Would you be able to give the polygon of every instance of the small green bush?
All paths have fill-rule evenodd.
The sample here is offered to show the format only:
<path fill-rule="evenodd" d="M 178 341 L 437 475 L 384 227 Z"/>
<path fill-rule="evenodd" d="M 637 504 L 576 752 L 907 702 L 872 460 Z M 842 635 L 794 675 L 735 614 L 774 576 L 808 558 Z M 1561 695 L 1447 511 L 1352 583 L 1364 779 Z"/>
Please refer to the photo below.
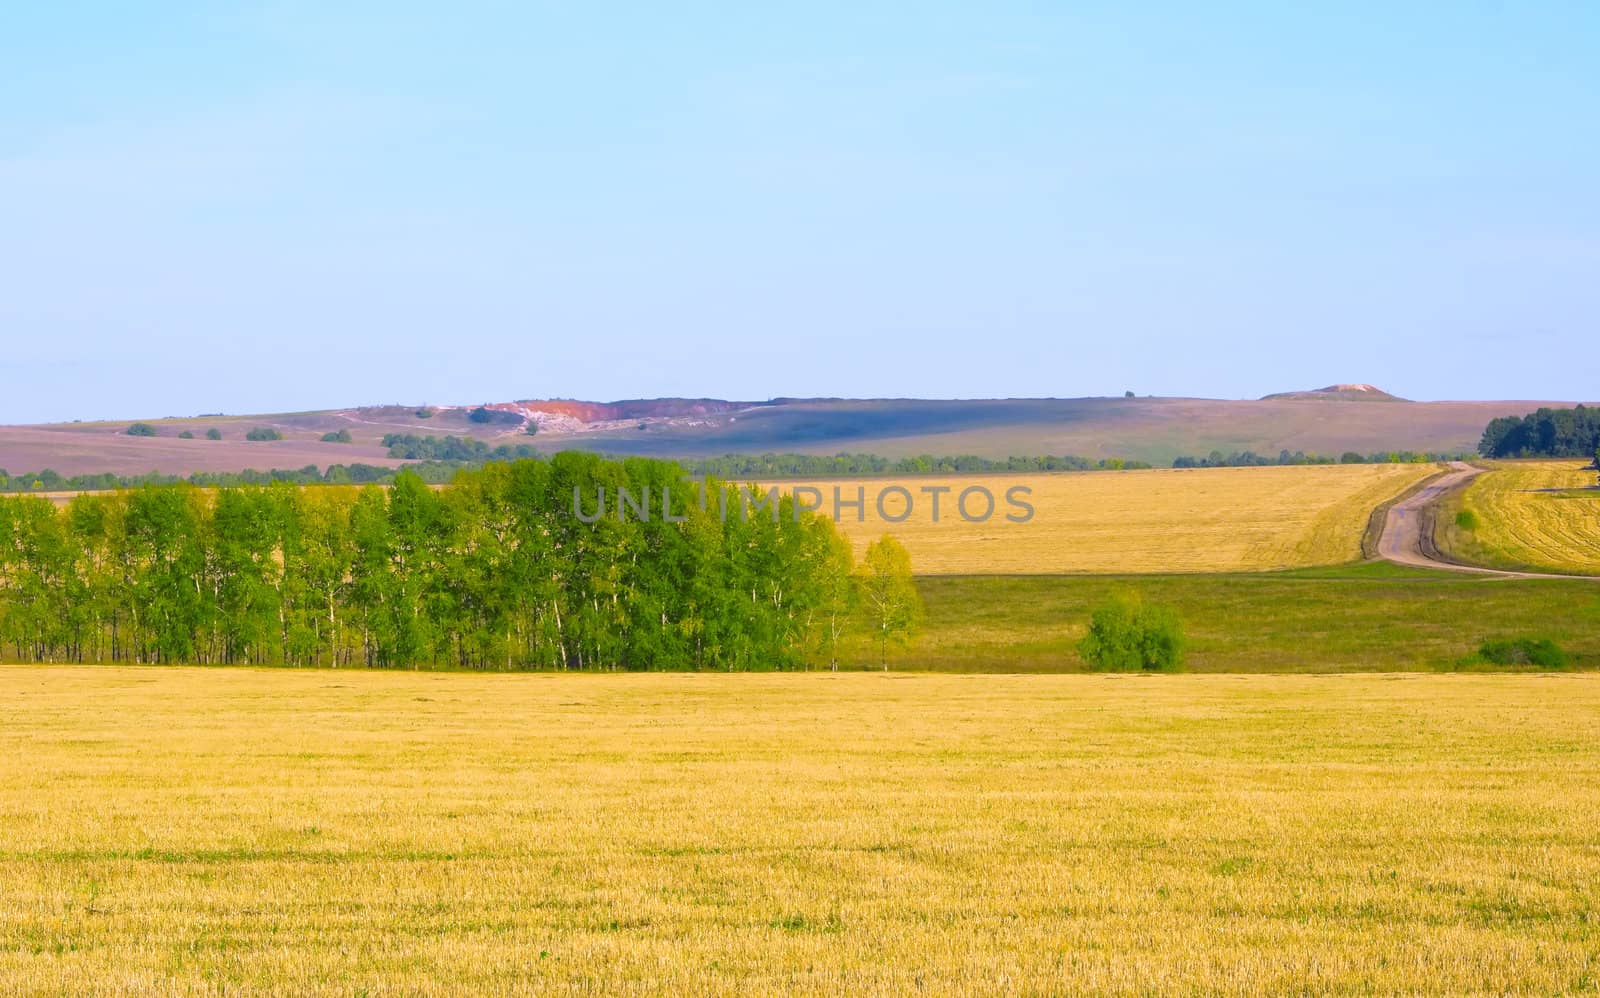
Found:
<path fill-rule="evenodd" d="M 340 430 L 323 434 L 320 438 L 322 442 L 333 443 L 341 443 L 346 444 L 351 443 L 353 439 L 348 429 L 340 429 Z"/>
<path fill-rule="evenodd" d="M 195 437 L 194 433 L 189 430 L 184 430 L 178 434 L 180 439 L 194 439 Z"/>
<path fill-rule="evenodd" d="M 1455 523 L 1457 527 L 1465 531 L 1476 531 L 1479 522 L 1475 513 L 1470 510 L 1463 509 L 1456 514 L 1455 519 Z"/>
<path fill-rule="evenodd" d="M 1478 657 L 1488 663 L 1505 666 L 1531 665 L 1549 669 L 1564 669 L 1569 663 L 1568 654 L 1548 638 L 1525 637 L 1524 638 L 1493 640 L 1486 641 L 1479 647 Z"/>
<path fill-rule="evenodd" d="M 470 412 L 468 419 L 475 424 L 486 424 L 492 422 L 494 418 L 493 412 L 482 405 Z"/>
<path fill-rule="evenodd" d="M 207 430 L 205 435 L 208 440 L 221 440 L 222 436 L 221 431 L 215 428 L 211 428 Z"/>
<path fill-rule="evenodd" d="M 277 441 L 283 439 L 281 432 L 274 428 L 268 427 L 255 427 L 247 432 L 246 437 L 247 441 Z"/>
<path fill-rule="evenodd" d="M 142 422 L 135 422 L 129 426 L 125 431 L 126 435 L 140 437 L 153 437 L 157 435 L 157 431 L 155 427 L 148 423 Z"/>
<path fill-rule="evenodd" d="M 1181 623 L 1176 613 L 1168 607 L 1144 604 L 1137 596 L 1119 596 L 1093 612 L 1088 633 L 1078 646 L 1079 655 L 1097 671 L 1176 671 L 1181 668 L 1183 639 Z"/>
<path fill-rule="evenodd" d="M 416 419 L 428 419 L 433 417 L 435 413 L 433 409 L 424 407 L 415 410 L 414 415 Z"/>

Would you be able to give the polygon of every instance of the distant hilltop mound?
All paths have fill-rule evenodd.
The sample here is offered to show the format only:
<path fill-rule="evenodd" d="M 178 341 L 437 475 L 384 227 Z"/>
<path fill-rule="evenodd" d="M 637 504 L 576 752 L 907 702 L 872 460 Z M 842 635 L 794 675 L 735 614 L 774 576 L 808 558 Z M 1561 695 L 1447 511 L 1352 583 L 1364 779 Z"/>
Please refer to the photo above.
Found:
<path fill-rule="evenodd" d="M 1314 390 L 1279 393 L 1264 396 L 1262 401 L 1277 400 L 1310 400 L 1403 402 L 1407 400 L 1384 391 L 1370 384 L 1352 383 L 1348 384 L 1338 384 Z"/>

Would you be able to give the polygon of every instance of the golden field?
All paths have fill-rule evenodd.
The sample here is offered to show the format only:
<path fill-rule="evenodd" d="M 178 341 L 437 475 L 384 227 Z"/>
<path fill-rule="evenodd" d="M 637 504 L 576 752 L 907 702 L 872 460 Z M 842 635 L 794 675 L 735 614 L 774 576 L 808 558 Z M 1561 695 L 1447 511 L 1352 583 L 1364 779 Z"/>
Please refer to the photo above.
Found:
<path fill-rule="evenodd" d="M 1470 532 L 1457 528 L 1448 515 L 1441 518 L 1443 547 L 1466 560 L 1491 566 L 1600 575 L 1600 489 L 1587 488 L 1596 484 L 1596 472 L 1582 469 L 1582 461 L 1569 459 L 1564 461 L 1498 463 L 1468 486 L 1458 501 L 1446 508 L 1449 515 L 1462 508 L 1473 513 L 1478 523 Z"/>
<path fill-rule="evenodd" d="M 846 509 L 839 523 L 860 556 L 868 543 L 891 532 L 910 550 L 915 571 L 923 575 L 1199 572 L 1250 571 L 1337 564 L 1360 558 L 1362 535 L 1373 509 L 1439 469 L 1431 465 L 1352 465 L 1148 470 L 1006 475 L 944 476 L 777 483 L 782 490 L 808 486 L 822 490 L 825 514 L 832 515 L 835 486 L 851 499 L 859 486 L 867 490 L 866 520 L 858 523 L 853 509 Z M 954 507 L 958 492 L 971 486 L 987 487 L 996 497 L 996 514 L 985 523 L 964 522 Z M 874 498 L 887 486 L 903 486 L 916 500 L 911 517 L 900 523 L 885 522 L 874 508 Z M 1006 513 L 1023 514 L 1005 503 L 1006 490 L 1016 485 L 1032 488 L 1033 519 L 1021 524 L 1005 521 Z M 940 522 L 932 522 L 930 498 L 920 491 L 935 484 L 952 487 L 940 503 Z M 887 513 L 897 517 L 905 506 L 893 495 L 886 499 Z M 976 516 L 983 510 L 982 496 L 974 495 L 968 508 Z"/>
<path fill-rule="evenodd" d="M 0 675 L 0 992 L 10 994 L 803 993 L 1571 993 L 1600 987 L 1600 676 L 956 676 L 860 674 L 558 676 L 8 666 Z"/>

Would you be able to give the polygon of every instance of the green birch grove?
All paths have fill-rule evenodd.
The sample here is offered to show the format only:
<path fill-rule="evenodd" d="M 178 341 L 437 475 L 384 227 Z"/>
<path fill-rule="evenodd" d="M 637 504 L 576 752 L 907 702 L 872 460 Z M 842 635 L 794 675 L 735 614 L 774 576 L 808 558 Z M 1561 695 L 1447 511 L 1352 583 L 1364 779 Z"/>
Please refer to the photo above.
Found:
<path fill-rule="evenodd" d="M 831 663 L 851 598 L 849 550 L 830 521 L 795 509 L 789 498 L 758 494 L 747 513 L 736 492 L 721 516 L 717 482 L 707 482 L 704 509 L 699 488 L 673 463 L 568 452 L 550 458 L 490 464 L 433 489 L 415 474 L 401 473 L 390 488 L 257 484 L 209 490 L 181 484 L 77 495 L 64 508 L 32 495 L 0 499 L 0 655 L 30 662 L 252 664 L 381 668 L 560 669 L 785 669 Z M 603 489 L 604 515 L 594 518 Z"/>

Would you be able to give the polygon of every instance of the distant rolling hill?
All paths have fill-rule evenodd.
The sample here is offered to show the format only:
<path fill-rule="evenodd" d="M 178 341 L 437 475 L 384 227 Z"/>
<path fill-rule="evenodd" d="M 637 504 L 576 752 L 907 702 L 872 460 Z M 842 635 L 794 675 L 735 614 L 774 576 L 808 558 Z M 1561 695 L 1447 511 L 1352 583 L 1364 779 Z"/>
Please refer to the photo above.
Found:
<path fill-rule="evenodd" d="M 530 443 L 547 452 L 570 448 L 667 457 L 782 451 L 825 454 L 857 450 L 886 456 L 972 454 L 993 458 L 1044 454 L 1131 458 L 1164 465 L 1177 456 L 1249 450 L 1272 456 L 1285 449 L 1330 454 L 1387 450 L 1471 451 L 1490 418 L 1574 403 L 1530 401 L 1409 402 L 1367 385 L 1340 385 L 1252 400 L 1135 398 L 921 400 L 781 399 L 759 402 L 698 399 L 635 400 L 606 403 L 546 400 L 435 407 L 382 406 L 270 415 L 150 419 L 155 436 L 127 436 L 128 421 L 0 427 L 0 467 L 16 474 L 50 468 L 65 475 L 102 472 L 129 474 L 284 468 L 359 462 L 392 464 L 379 440 L 387 433 L 470 436 L 494 443 Z M 284 440 L 253 442 L 244 437 L 254 426 L 276 429 Z M 347 430 L 351 443 L 321 442 L 322 435 Z M 205 438 L 215 428 L 222 440 Z"/>
<path fill-rule="evenodd" d="M 1323 401 L 1337 400 L 1348 401 L 1372 401 L 1397 402 L 1410 401 L 1384 391 L 1370 384 L 1354 383 L 1352 384 L 1338 384 L 1315 390 L 1278 393 L 1265 396 L 1263 400 L 1300 400 Z"/>

